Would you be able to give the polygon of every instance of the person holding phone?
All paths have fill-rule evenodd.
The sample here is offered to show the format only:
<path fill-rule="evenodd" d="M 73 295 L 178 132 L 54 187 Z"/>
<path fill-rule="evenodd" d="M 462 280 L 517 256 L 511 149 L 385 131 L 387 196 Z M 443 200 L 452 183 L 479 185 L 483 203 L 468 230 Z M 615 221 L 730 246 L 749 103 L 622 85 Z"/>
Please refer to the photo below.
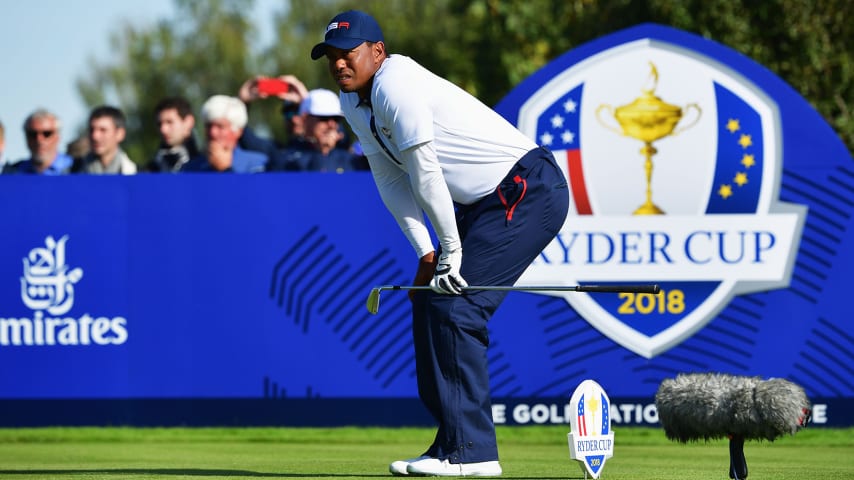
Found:
<path fill-rule="evenodd" d="M 344 119 L 338 94 L 326 89 L 315 89 L 310 91 L 300 104 L 298 117 L 304 131 L 300 142 L 295 142 L 278 151 L 271 160 L 270 171 L 307 171 L 333 173 L 341 173 L 369 169 L 365 156 L 356 154 L 341 146 L 345 142 L 346 134 L 344 127 Z"/>
<path fill-rule="evenodd" d="M 265 153 L 269 156 L 268 171 L 283 171 L 290 172 L 307 171 L 340 173 L 369 169 L 366 158 L 347 149 L 347 132 L 344 127 L 343 115 L 337 94 L 327 89 L 316 89 L 308 91 L 302 82 L 292 75 L 285 75 L 275 78 L 259 76 L 248 80 L 241 86 L 239 97 L 247 104 L 259 99 L 278 98 L 283 100 L 282 113 L 288 136 L 288 142 L 280 146 L 275 141 L 258 137 L 250 127 L 246 127 L 240 141 L 241 148 Z"/>
<path fill-rule="evenodd" d="M 251 111 L 251 105 L 256 102 L 271 99 L 282 101 L 281 110 L 287 141 L 282 144 L 273 139 L 261 137 L 247 124 L 239 141 L 240 147 L 246 150 L 264 153 L 270 160 L 276 156 L 278 150 L 302 142 L 303 130 L 301 120 L 297 114 L 301 102 L 308 94 L 308 90 L 298 78 L 292 75 L 283 75 L 275 77 L 263 76 L 258 75 L 248 79 L 239 88 L 238 97 L 246 106 L 247 112 Z"/>

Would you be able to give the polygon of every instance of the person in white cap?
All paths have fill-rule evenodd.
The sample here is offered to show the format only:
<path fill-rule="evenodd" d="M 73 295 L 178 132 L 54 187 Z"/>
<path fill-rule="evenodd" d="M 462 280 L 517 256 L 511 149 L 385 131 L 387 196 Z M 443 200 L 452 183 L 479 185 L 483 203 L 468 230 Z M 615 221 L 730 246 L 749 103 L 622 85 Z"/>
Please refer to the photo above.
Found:
<path fill-rule="evenodd" d="M 340 173 L 351 171 L 368 169 L 366 158 L 339 147 L 345 137 L 343 126 L 343 114 L 338 95 L 327 89 L 310 90 L 299 106 L 299 121 L 303 130 L 303 143 L 280 151 L 273 159 L 270 170 L 331 172 Z"/>
<path fill-rule="evenodd" d="M 341 173 L 351 171 L 369 169 L 366 158 L 345 148 L 346 134 L 343 125 L 343 115 L 337 94 L 329 90 L 319 89 L 308 91 L 302 82 L 292 75 L 283 75 L 275 78 L 286 83 L 287 87 L 274 94 L 266 93 L 260 83 L 266 77 L 255 77 L 248 80 L 240 87 L 239 96 L 247 105 L 258 99 L 277 98 L 283 101 L 282 112 L 288 139 L 284 146 L 273 140 L 260 137 L 247 125 L 240 139 L 240 146 L 245 149 L 265 153 L 269 159 L 267 171 L 308 171 Z"/>

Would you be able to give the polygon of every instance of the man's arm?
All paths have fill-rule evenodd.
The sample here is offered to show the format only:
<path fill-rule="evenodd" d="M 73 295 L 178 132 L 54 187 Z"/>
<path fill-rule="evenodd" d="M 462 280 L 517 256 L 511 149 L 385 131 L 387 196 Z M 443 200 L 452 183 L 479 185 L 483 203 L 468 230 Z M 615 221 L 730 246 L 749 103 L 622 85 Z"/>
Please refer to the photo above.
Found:
<path fill-rule="evenodd" d="M 433 244 L 424 220 L 422 210 L 415 199 L 406 173 L 390 163 L 382 153 L 368 154 L 368 159 L 374 179 L 381 197 L 386 207 L 398 223 L 399 227 L 411 244 L 420 258 L 434 250 Z"/>
<path fill-rule="evenodd" d="M 437 260 L 434 275 L 430 283 L 431 288 L 436 292 L 448 294 L 460 294 L 467 283 L 461 275 L 462 247 L 457 227 L 455 207 L 437 156 L 433 142 L 429 141 L 404 150 L 401 155 L 409 173 L 412 190 L 419 204 L 427 215 L 436 231 L 442 250 Z"/>
<path fill-rule="evenodd" d="M 248 124 L 244 129 L 238 143 L 241 149 L 263 153 L 269 158 L 272 158 L 275 154 L 277 150 L 277 145 L 273 140 L 264 138 L 258 136 Z"/>
<path fill-rule="evenodd" d="M 455 208 L 437 157 L 433 142 L 426 142 L 401 152 L 402 160 L 408 168 L 412 190 L 417 202 L 427 215 L 437 234 L 439 241 L 444 251 L 454 251 L 462 248 L 456 223 Z"/>

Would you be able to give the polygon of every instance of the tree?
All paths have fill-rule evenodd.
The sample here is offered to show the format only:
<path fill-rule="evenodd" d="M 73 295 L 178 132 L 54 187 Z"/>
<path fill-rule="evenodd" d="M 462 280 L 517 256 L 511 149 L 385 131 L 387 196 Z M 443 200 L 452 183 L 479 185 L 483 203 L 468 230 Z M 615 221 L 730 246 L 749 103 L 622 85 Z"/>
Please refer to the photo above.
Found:
<path fill-rule="evenodd" d="M 78 89 L 87 105 L 91 107 L 105 103 L 114 104 L 124 111 L 128 120 L 128 138 L 123 146 L 130 157 L 139 164 L 145 164 L 157 148 L 159 140 L 154 114 L 154 107 L 159 100 L 167 96 L 183 95 L 197 108 L 212 94 L 226 94 L 235 95 L 240 85 L 255 69 L 249 46 L 257 33 L 246 13 L 251 11 L 254 0 L 175 0 L 176 18 L 161 20 L 154 28 L 140 29 L 128 24 L 113 34 L 111 44 L 116 45 L 116 63 L 100 64 L 93 60 L 89 77 L 78 81 Z"/>
<path fill-rule="evenodd" d="M 355 6 L 374 15 L 382 25 L 389 51 L 409 55 L 430 69 L 456 83 L 492 106 L 517 84 L 556 57 L 597 37 L 641 23 L 651 22 L 668 25 L 715 40 L 738 51 L 769 68 L 800 92 L 838 132 L 850 149 L 854 146 L 854 123 L 850 106 L 854 103 L 854 63 L 852 59 L 854 2 L 845 0 L 574 0 L 362 0 Z M 324 87 L 335 90 L 324 60 L 310 61 L 310 48 L 322 39 L 326 23 L 339 11 L 355 7 L 351 0 L 290 1 L 274 16 L 275 42 L 254 54 L 249 47 L 255 31 L 245 14 L 252 8 L 253 0 L 176 0 L 178 20 L 164 20 L 154 30 L 136 30 L 127 25 L 117 36 L 118 63 L 93 67 L 91 78 L 80 83 L 80 91 L 91 106 L 103 100 L 105 92 L 115 92 L 133 123 L 128 149 L 138 161 L 157 144 L 151 113 L 155 100 L 166 93 L 184 93 L 197 105 L 210 93 L 233 93 L 249 75 L 295 73 L 310 88 Z M 250 122 L 280 137 L 284 135 L 275 101 L 254 104 Z"/>

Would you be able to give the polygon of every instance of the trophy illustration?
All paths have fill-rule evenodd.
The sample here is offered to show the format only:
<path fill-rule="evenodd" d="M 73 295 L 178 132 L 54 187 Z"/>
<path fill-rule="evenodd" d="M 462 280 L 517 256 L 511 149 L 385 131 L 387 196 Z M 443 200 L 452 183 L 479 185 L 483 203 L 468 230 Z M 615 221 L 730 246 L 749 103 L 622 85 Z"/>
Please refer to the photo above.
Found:
<path fill-rule="evenodd" d="M 668 104 L 655 95 L 655 91 L 658 81 L 658 73 L 654 64 L 650 62 L 651 71 L 650 75 L 651 83 L 650 88 L 641 88 L 642 94 L 631 103 L 615 108 L 606 104 L 600 105 L 596 111 L 596 119 L 606 128 L 622 135 L 641 140 L 644 144 L 640 151 L 645 156 L 646 192 L 646 201 L 632 213 L 638 215 L 665 214 L 662 210 L 652 202 L 652 194 L 651 183 L 653 163 L 651 158 L 657 151 L 651 143 L 664 137 L 677 134 L 695 125 L 699 120 L 701 113 L 700 107 L 693 103 L 685 106 L 685 112 L 692 109 L 696 111 L 696 117 L 688 124 L 676 129 L 677 125 L 683 117 L 683 109 L 675 105 Z M 608 112 L 609 116 L 615 119 L 620 128 L 614 126 L 603 120 L 601 112 Z"/>

